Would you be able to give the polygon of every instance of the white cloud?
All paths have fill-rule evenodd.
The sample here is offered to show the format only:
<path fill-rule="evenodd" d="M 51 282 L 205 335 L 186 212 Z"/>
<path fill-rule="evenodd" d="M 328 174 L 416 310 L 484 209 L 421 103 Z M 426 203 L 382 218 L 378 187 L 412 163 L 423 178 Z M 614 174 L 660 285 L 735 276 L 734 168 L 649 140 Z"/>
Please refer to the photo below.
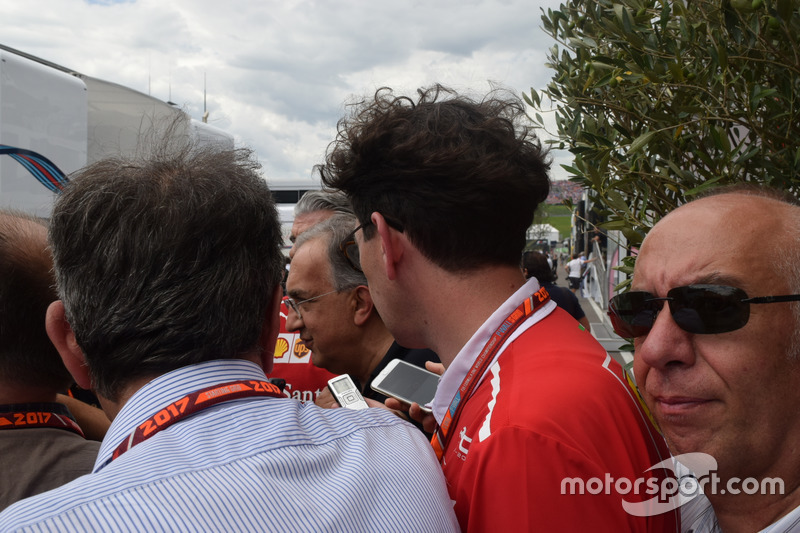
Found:
<path fill-rule="evenodd" d="M 258 153 L 268 180 L 311 180 L 311 168 L 322 160 L 325 148 L 332 139 L 346 100 L 386 85 L 407 93 L 437 81 L 461 90 L 486 91 L 490 80 L 520 93 L 534 86 L 544 86 L 553 75 L 544 65 L 546 50 L 554 43 L 540 28 L 540 4 L 521 0 L 402 0 L 391 2 L 368 0 L 283 0 L 277 1 L 145 0 L 116 2 L 112 0 L 30 0 L 19 2 L 4 0 L 0 28 L 0 43 L 92 76 L 126 86 L 178 104 L 199 120 L 203 112 L 203 87 L 205 78 L 210 123 L 227 131 Z M 557 0 L 538 0 L 545 9 L 559 4 Z"/>

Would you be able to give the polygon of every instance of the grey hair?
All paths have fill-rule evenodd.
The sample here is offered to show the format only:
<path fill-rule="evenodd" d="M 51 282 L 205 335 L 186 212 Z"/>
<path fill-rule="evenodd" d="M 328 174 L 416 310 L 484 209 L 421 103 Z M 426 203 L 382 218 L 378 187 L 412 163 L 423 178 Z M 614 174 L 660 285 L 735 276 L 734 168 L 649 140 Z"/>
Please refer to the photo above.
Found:
<path fill-rule="evenodd" d="M 326 243 L 331 276 L 331 283 L 334 289 L 338 292 L 349 290 L 361 285 L 367 285 L 367 280 L 364 274 L 351 266 L 340 250 L 340 245 L 356 227 L 358 222 L 354 214 L 337 214 L 315 225 L 310 229 L 302 233 L 298 238 L 296 244 L 298 250 L 307 242 L 316 239 L 322 239 Z"/>
<path fill-rule="evenodd" d="M 335 190 L 315 190 L 306 192 L 298 201 L 294 208 L 294 213 L 295 217 L 319 211 L 332 211 L 338 214 L 354 215 L 353 211 L 348 198 L 343 192 Z"/>
<path fill-rule="evenodd" d="M 76 173 L 55 204 L 49 228 L 58 291 L 65 307 L 66 317 L 87 360 L 91 379 L 97 393 L 115 402 L 130 381 L 156 376 L 184 366 L 221 358 L 238 358 L 259 347 L 259 342 L 272 298 L 284 274 L 280 227 L 270 189 L 258 171 L 259 165 L 249 149 L 229 149 L 216 145 L 172 147 L 165 139 L 163 146 L 154 146 L 151 154 L 101 160 Z"/>

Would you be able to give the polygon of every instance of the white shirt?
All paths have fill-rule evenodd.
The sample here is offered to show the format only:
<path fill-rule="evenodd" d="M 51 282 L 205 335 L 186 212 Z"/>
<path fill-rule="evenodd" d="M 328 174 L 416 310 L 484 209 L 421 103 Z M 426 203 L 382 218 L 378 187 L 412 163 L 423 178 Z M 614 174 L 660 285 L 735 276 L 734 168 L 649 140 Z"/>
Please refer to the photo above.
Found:
<path fill-rule="evenodd" d="M 583 265 L 586 261 L 580 258 L 577 258 L 572 260 L 567 263 L 568 273 L 568 277 L 579 278 L 581 277 L 581 270 Z"/>
<path fill-rule="evenodd" d="M 707 497 L 702 494 L 681 507 L 681 513 L 682 533 L 722 533 L 713 509 Z M 757 533 L 800 533 L 800 506 L 776 522 L 761 530 Z"/>
<path fill-rule="evenodd" d="M 323 409 L 287 398 L 251 397 L 217 404 L 178 422 L 137 445 L 104 467 L 114 450 L 140 424 L 171 403 L 192 392 L 214 385 L 237 380 L 267 379 L 259 366 L 243 360 L 218 360 L 176 370 L 151 381 L 131 397 L 114 420 L 100 448 L 94 472 L 57 489 L 19 502 L 0 514 L 0 531 L 443 531 L 459 530 L 441 471 L 429 443 L 417 429 L 386 410 Z"/>

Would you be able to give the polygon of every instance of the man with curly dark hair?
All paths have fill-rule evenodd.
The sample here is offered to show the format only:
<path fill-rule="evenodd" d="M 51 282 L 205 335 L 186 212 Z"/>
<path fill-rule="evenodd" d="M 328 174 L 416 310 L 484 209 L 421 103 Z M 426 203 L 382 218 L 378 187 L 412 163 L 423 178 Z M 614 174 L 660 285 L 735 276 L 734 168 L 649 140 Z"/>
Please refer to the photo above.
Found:
<path fill-rule="evenodd" d="M 565 483 L 611 478 L 660 482 L 659 473 L 646 470 L 670 456 L 661 437 L 648 420 L 626 382 L 624 373 L 587 331 L 553 303 L 534 278 L 526 282 L 519 265 L 527 229 L 549 190 L 547 153 L 528 129 L 519 125 L 525 109 L 520 100 L 497 90 L 478 101 L 438 85 L 420 91 L 417 99 L 396 95 L 389 89 L 379 89 L 373 99 L 356 104 L 339 123 L 337 139 L 329 147 L 325 164 L 316 167 L 326 185 L 346 192 L 361 224 L 355 232 L 362 267 L 379 313 L 399 343 L 411 347 L 429 347 L 439 354 L 446 369 L 433 404 L 436 430 L 432 443 L 439 456 L 463 531 L 513 530 L 570 531 L 676 531 L 679 521 L 674 510 L 649 518 L 635 508 L 653 495 L 619 493 L 613 490 L 591 494 L 565 490 Z M 411 416 L 419 416 L 418 406 L 411 405 Z"/>

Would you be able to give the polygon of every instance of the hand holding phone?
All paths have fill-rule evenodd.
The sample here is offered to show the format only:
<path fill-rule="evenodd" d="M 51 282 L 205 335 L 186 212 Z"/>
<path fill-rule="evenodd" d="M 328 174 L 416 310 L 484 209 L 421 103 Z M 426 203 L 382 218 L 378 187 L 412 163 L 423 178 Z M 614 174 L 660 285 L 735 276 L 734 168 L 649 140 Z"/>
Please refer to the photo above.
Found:
<path fill-rule="evenodd" d="M 394 359 L 386 366 L 372 382 L 371 388 L 380 393 L 397 399 L 407 404 L 418 403 L 423 411 L 427 413 L 431 412 L 431 405 L 441 376 L 400 359 Z"/>

